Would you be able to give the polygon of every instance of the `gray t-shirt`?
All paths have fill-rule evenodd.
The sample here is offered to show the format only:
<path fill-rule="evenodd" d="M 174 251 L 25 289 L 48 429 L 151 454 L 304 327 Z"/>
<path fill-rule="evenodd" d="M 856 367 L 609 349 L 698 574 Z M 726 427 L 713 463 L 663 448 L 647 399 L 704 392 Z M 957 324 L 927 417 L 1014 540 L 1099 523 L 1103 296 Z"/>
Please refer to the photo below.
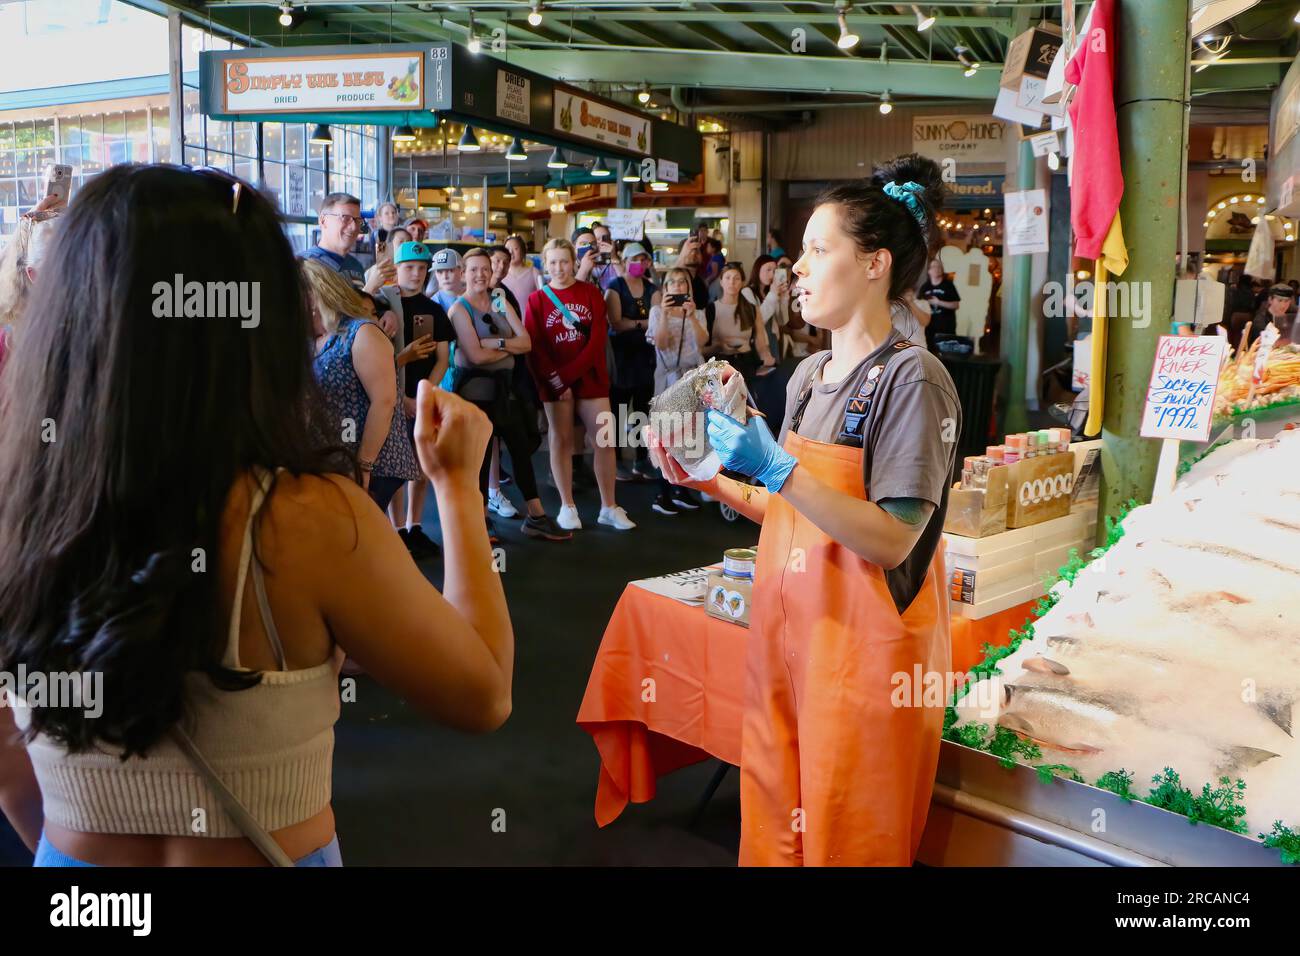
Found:
<path fill-rule="evenodd" d="M 947 499 L 961 428 L 961 406 L 951 379 L 941 362 L 924 348 L 914 346 L 896 350 L 894 344 L 904 339 L 896 329 L 882 346 L 867 357 L 838 383 L 826 384 L 820 378 L 831 351 L 818 352 L 799 363 L 788 384 L 786 411 L 780 434 L 782 444 L 795 412 L 797 400 L 810 376 L 813 382 L 798 432 L 799 436 L 815 441 L 835 444 L 843 423 L 848 400 L 856 395 L 871 369 L 889 356 L 879 376 L 867 417 L 862 423 L 864 484 L 868 499 L 876 503 L 889 498 L 923 499 L 936 506 L 911 555 L 898 567 L 885 574 L 900 613 L 909 606 L 919 591 L 942 532 Z"/>

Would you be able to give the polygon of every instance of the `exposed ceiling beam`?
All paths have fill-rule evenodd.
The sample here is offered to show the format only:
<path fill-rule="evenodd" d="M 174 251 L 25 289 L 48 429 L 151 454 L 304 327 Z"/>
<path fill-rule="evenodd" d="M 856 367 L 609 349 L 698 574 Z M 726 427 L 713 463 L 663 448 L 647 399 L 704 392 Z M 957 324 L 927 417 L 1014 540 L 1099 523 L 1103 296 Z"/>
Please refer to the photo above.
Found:
<path fill-rule="evenodd" d="M 730 88 L 814 92 L 877 93 L 889 88 L 894 94 L 991 100 L 995 99 L 1001 66 L 992 63 L 973 77 L 963 78 L 959 64 L 920 64 L 895 61 L 883 66 L 876 59 L 761 53 L 727 54 L 683 50 L 675 51 L 637 50 L 636 77 L 657 85 L 686 85 L 704 88 Z M 512 62 L 544 74 L 571 81 L 617 82 L 629 80 L 628 52 L 604 49 L 514 49 Z"/>

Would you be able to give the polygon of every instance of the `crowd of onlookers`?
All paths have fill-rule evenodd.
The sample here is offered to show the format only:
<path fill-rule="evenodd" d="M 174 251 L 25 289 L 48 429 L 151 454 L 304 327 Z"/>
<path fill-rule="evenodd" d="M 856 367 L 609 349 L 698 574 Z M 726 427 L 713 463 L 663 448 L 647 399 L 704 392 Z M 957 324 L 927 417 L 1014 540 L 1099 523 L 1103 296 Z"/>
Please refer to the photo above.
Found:
<path fill-rule="evenodd" d="M 618 482 L 656 482 L 655 512 L 668 517 L 701 507 L 693 491 L 667 483 L 651 465 L 641 429 L 654 397 L 711 356 L 724 357 L 744 374 L 755 406 L 775 422 L 784 415 L 786 383 L 798 360 L 829 344 L 822 333 L 799 320 L 791 259 L 771 233 L 769 250 L 749 267 L 724 259 L 722 241 L 702 223 L 671 252 L 671 265 L 657 272 L 649 240 L 614 241 L 607 226 L 598 222 L 546 243 L 536 264 L 521 236 L 465 251 L 424 243 L 428 225 L 418 218 L 403 223 L 394 204 L 381 204 L 368 231 L 356 197 L 333 193 L 321 203 L 319 242 L 301 256 L 316 325 L 316 373 L 350 434 L 371 495 L 389 513 L 408 547 L 418 558 L 438 549 L 420 525 L 425 489 L 410 456 L 415 390 L 421 378 L 455 392 L 484 410 L 494 428 L 480 476 L 490 534 L 497 541 L 492 520 L 522 517 L 524 535 L 554 541 L 567 540 L 583 526 L 572 491 L 594 485 L 601 501 L 595 523 L 623 531 L 636 526 L 616 500 Z M 542 508 L 532 457 L 546 436 L 551 479 L 561 503 L 554 517 Z M 376 261 L 366 269 L 353 252 L 367 230 Z"/>
<path fill-rule="evenodd" d="M 656 482 L 653 511 L 668 518 L 701 507 L 696 493 L 665 481 L 651 465 L 641 429 L 653 398 L 710 357 L 724 358 L 744 375 L 754 406 L 773 423 L 783 420 L 788 378 L 801 358 L 830 345 L 825 334 L 799 319 L 793 263 L 776 229 L 768 232 L 765 252 L 749 265 L 725 259 L 722 236 L 702 222 L 657 264 L 649 239 L 614 241 L 608 226 L 598 222 L 547 242 L 535 261 L 522 237 L 513 234 L 500 245 L 458 249 L 425 243 L 429 224 L 418 218 L 402 221 L 397 205 L 385 201 L 368 223 L 355 196 L 333 192 L 320 205 L 318 242 L 300 255 L 302 279 L 312 313 L 314 371 L 342 427 L 342 442 L 355 452 L 367 492 L 388 514 L 410 552 L 418 558 L 438 554 L 439 546 L 421 526 L 428 486 L 415 460 L 413 431 L 418 383 L 423 379 L 462 396 L 487 413 L 494 432 L 479 475 L 491 540 L 499 542 L 492 519 L 519 519 L 525 536 L 564 541 L 584 526 L 572 492 L 594 486 L 601 500 L 595 523 L 625 532 L 637 526 L 617 500 L 619 482 Z M 951 332 L 959 296 L 936 259 L 922 289 L 894 308 L 895 324 L 913 342 L 932 345 L 936 333 Z M 49 209 L 39 208 L 23 219 L 8 256 L 22 265 L 6 270 L 13 303 L 32 280 L 51 230 Z M 561 504 L 553 517 L 542 506 L 532 456 L 547 441 L 550 478 Z M 374 258 L 368 268 L 357 255 L 359 242 Z"/>

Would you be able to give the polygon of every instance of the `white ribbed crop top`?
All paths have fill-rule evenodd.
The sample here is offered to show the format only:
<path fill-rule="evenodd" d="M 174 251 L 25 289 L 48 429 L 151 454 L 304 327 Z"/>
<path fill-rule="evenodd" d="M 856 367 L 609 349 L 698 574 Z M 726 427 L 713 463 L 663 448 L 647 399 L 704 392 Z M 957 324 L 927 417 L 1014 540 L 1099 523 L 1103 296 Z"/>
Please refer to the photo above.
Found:
<path fill-rule="evenodd" d="M 264 828 L 273 831 L 301 822 L 322 811 L 330 803 L 334 730 L 340 710 L 336 663 L 333 658 L 313 668 L 286 671 L 284 652 L 267 602 L 262 570 L 253 550 L 253 521 L 265 499 L 269 476 L 263 474 L 253 495 L 242 545 L 224 664 L 239 669 L 239 637 L 244 588 L 251 569 L 258 607 L 280 670 L 262 672 L 260 684 L 243 691 L 219 691 L 202 672 L 186 675 L 187 712 L 194 717 L 190 738 L 225 783 Z M 99 751 L 74 754 L 40 734 L 27 745 L 43 798 L 45 818 L 54 824 L 77 832 L 182 836 L 237 837 L 243 835 L 202 776 L 171 737 L 163 737 L 146 756 L 122 760 L 117 749 L 102 745 Z M 30 724 L 28 708 L 15 706 L 14 715 L 20 730 Z M 196 832 L 197 820 L 205 820 L 206 829 Z"/>

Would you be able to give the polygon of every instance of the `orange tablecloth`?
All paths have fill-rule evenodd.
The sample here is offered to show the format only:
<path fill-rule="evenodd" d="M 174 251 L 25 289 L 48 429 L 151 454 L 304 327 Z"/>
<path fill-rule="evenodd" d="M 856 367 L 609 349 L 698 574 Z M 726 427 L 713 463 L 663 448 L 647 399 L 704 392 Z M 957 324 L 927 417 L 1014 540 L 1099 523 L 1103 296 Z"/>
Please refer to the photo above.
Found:
<path fill-rule="evenodd" d="M 740 762 L 747 628 L 709 617 L 702 607 L 692 607 L 629 583 L 618 603 L 602 638 L 576 722 L 591 735 L 602 759 L 595 804 L 596 823 L 603 827 L 618 817 L 629 802 L 644 803 L 654 798 L 657 777 L 712 756 L 737 766 Z M 984 643 L 1005 644 L 1010 629 L 1023 625 L 1036 600 L 981 620 L 952 619 L 954 670 L 965 671 L 980 660 L 979 647 Z"/>

